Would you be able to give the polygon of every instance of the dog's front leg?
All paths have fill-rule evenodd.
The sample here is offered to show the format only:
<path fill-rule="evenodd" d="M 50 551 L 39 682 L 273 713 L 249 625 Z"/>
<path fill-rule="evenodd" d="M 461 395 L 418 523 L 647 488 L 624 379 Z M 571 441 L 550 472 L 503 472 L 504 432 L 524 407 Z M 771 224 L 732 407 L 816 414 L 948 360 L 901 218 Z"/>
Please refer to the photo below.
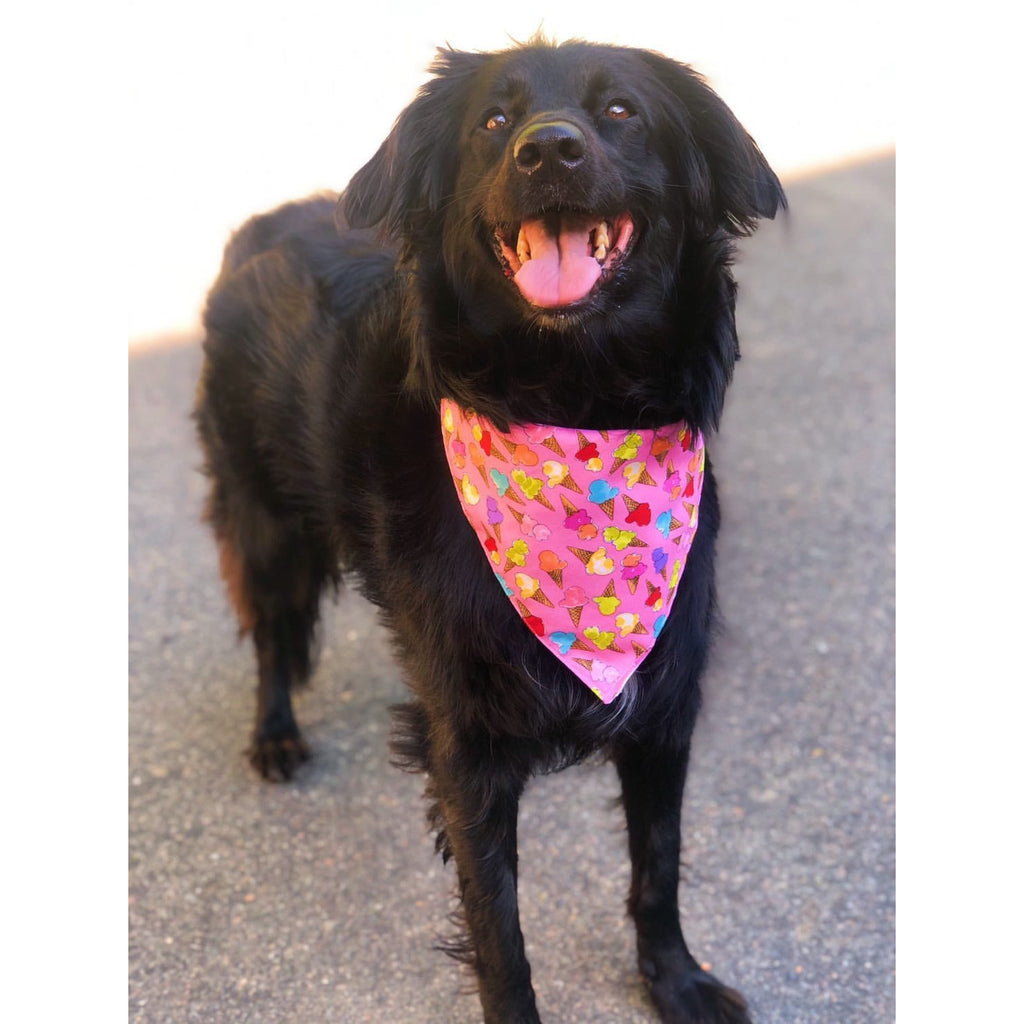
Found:
<path fill-rule="evenodd" d="M 690 746 L 662 745 L 648 740 L 621 746 L 614 754 L 622 785 L 633 877 L 627 906 L 636 926 L 639 966 L 663 1021 L 667 1024 L 750 1024 L 743 997 L 701 969 L 685 944 L 680 924 L 678 903 L 681 809 Z"/>
<path fill-rule="evenodd" d="M 440 843 L 456 860 L 464 918 L 469 931 L 469 944 L 464 956 L 476 970 L 486 1024 L 539 1024 L 519 920 L 517 893 L 517 820 L 519 800 L 527 777 L 509 769 L 509 761 L 488 737 L 475 741 L 452 742 L 443 753 L 433 748 L 430 759 L 431 787 L 435 796 L 438 823 L 443 831 Z"/>

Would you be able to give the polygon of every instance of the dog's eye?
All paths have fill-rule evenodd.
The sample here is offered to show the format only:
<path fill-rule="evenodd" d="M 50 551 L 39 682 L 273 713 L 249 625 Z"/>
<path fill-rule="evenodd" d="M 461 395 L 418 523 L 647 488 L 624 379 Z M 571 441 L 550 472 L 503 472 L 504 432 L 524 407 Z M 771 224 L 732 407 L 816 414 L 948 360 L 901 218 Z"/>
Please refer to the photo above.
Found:
<path fill-rule="evenodd" d="M 495 110 L 488 115 L 484 123 L 485 128 L 490 131 L 498 130 L 507 127 L 509 123 L 508 119 L 502 110 Z"/>
<path fill-rule="evenodd" d="M 622 100 L 616 99 L 609 103 L 604 112 L 607 117 L 620 120 L 634 116 L 635 112 L 629 104 Z"/>

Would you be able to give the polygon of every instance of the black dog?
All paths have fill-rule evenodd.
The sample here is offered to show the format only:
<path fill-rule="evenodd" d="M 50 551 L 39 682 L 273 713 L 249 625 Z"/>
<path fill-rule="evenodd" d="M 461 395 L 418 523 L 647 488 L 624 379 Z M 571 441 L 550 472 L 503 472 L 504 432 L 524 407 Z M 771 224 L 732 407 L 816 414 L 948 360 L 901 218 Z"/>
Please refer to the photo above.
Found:
<path fill-rule="evenodd" d="M 683 942 L 677 904 L 681 799 L 714 615 L 713 550 L 720 517 L 714 481 L 707 467 L 692 544 L 675 601 L 639 646 L 643 658 L 614 700 L 599 699 L 580 680 L 629 630 L 558 635 L 588 657 L 561 658 L 545 642 L 544 616 L 557 608 L 529 576 L 518 596 L 494 578 L 499 555 L 467 517 L 439 413 L 444 400 L 506 439 L 524 423 L 579 429 L 580 451 L 564 453 L 564 469 L 581 478 L 601 460 L 587 459 L 587 432 L 636 431 L 637 444 L 671 425 L 688 438 L 715 430 L 738 351 L 734 319 L 733 240 L 786 204 L 780 184 L 751 138 L 698 74 L 660 55 L 621 48 L 536 41 L 499 54 L 440 51 L 428 82 L 342 197 L 315 197 L 252 220 L 233 237 L 206 310 L 206 356 L 196 414 L 212 486 L 207 513 L 218 538 L 222 571 L 242 627 L 254 636 L 259 678 L 253 762 L 264 776 L 288 778 L 307 754 L 293 715 L 289 691 L 307 677 L 321 590 L 347 572 L 383 611 L 415 699 L 395 710 L 394 752 L 404 766 L 425 772 L 439 851 L 456 861 L 467 934 L 460 952 L 476 971 L 486 1022 L 538 1021 L 517 911 L 517 806 L 528 778 L 606 750 L 621 778 L 633 876 L 627 905 L 637 927 L 639 962 L 663 1021 L 747 1021 L 743 998 L 702 970 Z M 585 495 L 562 495 L 567 524 L 586 521 Z M 635 541 L 634 569 L 661 551 Z M 650 606 L 661 607 L 661 588 L 648 584 Z M 588 606 L 611 593 L 596 591 L 578 599 Z M 688 487 L 704 465 L 691 460 Z M 608 540 L 602 554 L 622 554 Z"/>

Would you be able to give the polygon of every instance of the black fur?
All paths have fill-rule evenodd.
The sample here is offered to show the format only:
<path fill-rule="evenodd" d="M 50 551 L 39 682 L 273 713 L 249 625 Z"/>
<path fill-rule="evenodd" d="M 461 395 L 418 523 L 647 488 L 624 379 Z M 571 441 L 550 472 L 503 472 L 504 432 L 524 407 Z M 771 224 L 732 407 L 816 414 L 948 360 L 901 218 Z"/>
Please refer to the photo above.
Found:
<path fill-rule="evenodd" d="M 678 597 L 655 648 L 619 697 L 606 707 L 536 641 L 500 588 L 460 507 L 442 450 L 438 405 L 446 395 L 497 423 L 536 422 L 595 428 L 652 427 L 684 419 L 707 433 L 716 428 L 738 350 L 734 320 L 733 239 L 786 204 L 781 187 L 754 143 L 698 74 L 661 56 L 629 49 L 537 41 L 495 55 L 440 51 L 430 79 L 344 195 L 293 203 L 248 223 L 231 241 L 205 313 L 206 355 L 196 414 L 212 486 L 207 513 L 220 545 L 223 572 L 243 628 L 255 637 L 260 694 L 252 759 L 264 776 L 288 778 L 307 754 L 291 710 L 290 690 L 307 677 L 321 590 L 348 573 L 382 610 L 415 699 L 395 711 L 394 755 L 404 767 L 425 771 L 439 851 L 455 858 L 467 933 L 460 950 L 475 969 L 486 1022 L 538 1021 L 516 908 L 516 806 L 528 779 L 604 749 L 620 774 L 633 872 L 628 908 L 637 925 L 639 964 L 664 1021 L 747 1021 L 743 998 L 701 970 L 683 942 L 677 904 L 681 798 L 714 615 L 713 549 L 720 518 L 714 478 L 707 469 L 697 532 Z M 532 307 L 505 276 L 493 246 L 494 231 L 554 210 L 629 211 L 636 226 L 634 245 L 595 294 L 566 310 Z M 556 118 L 572 138 L 573 165 L 528 173 L 514 158 L 516 143 L 543 118 Z"/>

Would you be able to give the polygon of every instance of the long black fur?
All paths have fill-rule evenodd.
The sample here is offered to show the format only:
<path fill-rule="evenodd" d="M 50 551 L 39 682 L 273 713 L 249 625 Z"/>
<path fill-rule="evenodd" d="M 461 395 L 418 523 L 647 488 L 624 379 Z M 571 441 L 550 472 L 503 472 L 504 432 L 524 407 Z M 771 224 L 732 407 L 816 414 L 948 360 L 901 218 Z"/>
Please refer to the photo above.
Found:
<path fill-rule="evenodd" d="M 443 454 L 437 406 L 446 396 L 504 426 L 525 421 L 592 428 L 652 428 L 683 419 L 708 434 L 716 428 L 738 350 L 734 319 L 733 240 L 786 204 L 778 179 L 725 105 L 692 70 L 653 53 L 573 42 L 558 46 L 539 40 L 498 54 L 440 51 L 428 82 L 342 197 L 314 197 L 253 219 L 232 238 L 206 309 L 206 357 L 195 414 L 212 484 L 207 513 L 220 545 L 222 570 L 243 629 L 254 635 L 259 677 L 253 763 L 268 778 L 288 778 L 308 754 L 292 712 L 290 691 L 306 678 L 322 589 L 348 574 L 382 610 L 414 698 L 395 710 L 394 756 L 404 767 L 428 773 L 429 816 L 443 855 L 455 858 L 467 933 L 461 949 L 475 970 L 486 1022 L 538 1021 L 518 920 L 516 825 L 518 800 L 530 775 L 565 766 L 604 749 L 621 777 L 633 872 L 628 908 L 637 926 L 639 964 L 663 1021 L 746 1022 L 743 998 L 702 971 L 682 940 L 677 903 L 680 811 L 689 747 L 714 620 L 713 554 L 720 509 L 709 465 L 696 535 L 678 596 L 658 642 L 622 694 L 607 707 L 537 642 L 500 589 L 459 503 Z M 636 225 L 635 245 L 609 281 L 586 303 L 560 312 L 531 307 L 504 276 L 492 246 L 493 229 L 551 209 L 628 210 Z M 572 124 L 584 140 L 586 160 L 545 180 L 518 171 L 511 152 L 519 133 L 550 113 Z M 631 117 L 608 117 L 613 101 L 626 101 Z M 499 108 L 508 120 L 498 131 L 484 125 Z"/>

